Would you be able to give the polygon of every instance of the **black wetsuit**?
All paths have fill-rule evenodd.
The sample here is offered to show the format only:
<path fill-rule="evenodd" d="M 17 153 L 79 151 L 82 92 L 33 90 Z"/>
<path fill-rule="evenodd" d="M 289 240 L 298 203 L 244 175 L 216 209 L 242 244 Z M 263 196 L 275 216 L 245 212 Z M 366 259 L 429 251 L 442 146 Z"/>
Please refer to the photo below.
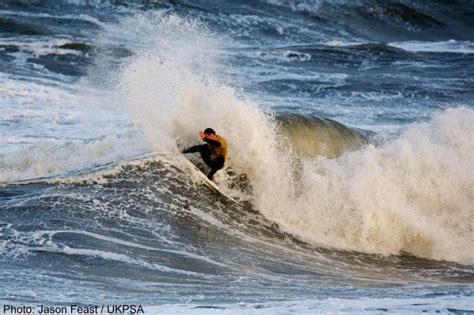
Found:
<path fill-rule="evenodd" d="M 182 151 L 184 153 L 190 153 L 199 152 L 203 160 L 211 169 L 210 174 L 209 172 L 208 177 L 211 181 L 217 171 L 223 168 L 225 161 L 225 156 L 220 155 L 213 159 L 211 159 L 211 150 L 210 146 L 219 147 L 221 146 L 221 142 L 205 138 L 202 140 L 208 143 L 205 144 L 193 146 Z"/>

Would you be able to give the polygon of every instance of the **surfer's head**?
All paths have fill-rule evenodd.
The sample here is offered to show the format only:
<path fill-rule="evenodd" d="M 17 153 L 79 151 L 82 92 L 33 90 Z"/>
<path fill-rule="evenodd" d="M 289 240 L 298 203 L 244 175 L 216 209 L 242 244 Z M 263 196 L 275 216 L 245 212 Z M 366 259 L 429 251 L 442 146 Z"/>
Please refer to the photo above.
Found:
<path fill-rule="evenodd" d="M 204 130 L 204 134 L 209 135 L 214 135 L 217 133 L 211 128 L 207 128 Z"/>

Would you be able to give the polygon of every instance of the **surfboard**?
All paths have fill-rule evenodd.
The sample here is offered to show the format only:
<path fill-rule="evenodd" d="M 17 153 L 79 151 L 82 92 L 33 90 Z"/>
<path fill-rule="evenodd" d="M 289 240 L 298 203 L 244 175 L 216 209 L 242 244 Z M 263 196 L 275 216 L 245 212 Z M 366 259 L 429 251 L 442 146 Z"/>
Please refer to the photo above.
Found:
<path fill-rule="evenodd" d="M 192 172 L 196 174 L 204 185 L 213 190 L 220 195 L 224 197 L 228 200 L 232 202 L 237 204 L 242 205 L 241 203 L 226 193 L 221 190 L 215 183 L 208 178 L 206 174 L 205 174 L 195 165 L 188 159 L 185 157 L 183 157 L 183 161 L 184 160 L 186 164 L 192 171 Z"/>

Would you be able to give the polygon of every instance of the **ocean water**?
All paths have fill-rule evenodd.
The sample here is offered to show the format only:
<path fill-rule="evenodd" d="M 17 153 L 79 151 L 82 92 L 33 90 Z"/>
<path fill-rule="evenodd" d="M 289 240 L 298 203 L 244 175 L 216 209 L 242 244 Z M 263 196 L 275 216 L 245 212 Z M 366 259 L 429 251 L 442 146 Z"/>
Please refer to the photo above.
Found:
<path fill-rule="evenodd" d="M 4 0 L 0 4 L 0 299 L 2 305 L 140 304 L 147 313 L 206 314 L 421 313 L 474 313 L 474 31 L 474 4 L 470 1 L 305 0 L 225 1 Z M 176 148 L 198 143 L 196 132 L 210 126 L 229 141 L 229 160 L 214 180 L 222 190 L 241 202 L 235 203 L 205 187 L 186 164 Z"/>

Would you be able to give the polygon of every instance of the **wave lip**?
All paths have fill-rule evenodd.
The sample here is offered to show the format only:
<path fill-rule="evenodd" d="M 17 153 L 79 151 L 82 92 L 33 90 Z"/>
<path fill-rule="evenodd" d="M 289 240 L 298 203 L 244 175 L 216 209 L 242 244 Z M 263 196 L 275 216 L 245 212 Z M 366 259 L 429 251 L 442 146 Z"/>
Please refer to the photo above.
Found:
<path fill-rule="evenodd" d="M 293 115 L 287 114 L 277 116 L 277 120 L 280 126 L 282 141 L 289 149 L 300 157 L 312 158 L 323 157 L 334 158 L 350 151 L 358 149 L 369 143 L 369 139 L 373 136 L 372 132 L 347 127 L 333 120 L 301 115 Z"/>

